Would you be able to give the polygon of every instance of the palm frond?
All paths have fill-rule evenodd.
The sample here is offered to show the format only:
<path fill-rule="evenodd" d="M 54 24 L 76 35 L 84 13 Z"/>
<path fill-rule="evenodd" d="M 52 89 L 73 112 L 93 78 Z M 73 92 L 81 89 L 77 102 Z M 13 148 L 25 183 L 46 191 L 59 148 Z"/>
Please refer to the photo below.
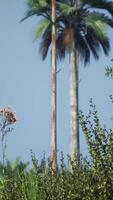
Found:
<path fill-rule="evenodd" d="M 27 4 L 29 8 L 33 8 L 34 7 L 38 8 L 43 7 L 48 7 L 49 4 L 50 6 L 51 0 L 27 0 Z"/>
<path fill-rule="evenodd" d="M 57 37 L 56 43 L 57 49 L 57 59 L 61 60 L 65 58 L 66 51 L 66 47 L 63 41 L 64 36 L 64 32 L 60 32 L 60 33 Z"/>
<path fill-rule="evenodd" d="M 110 51 L 110 46 L 108 38 L 106 36 L 106 32 L 105 32 L 108 25 L 112 27 L 113 27 L 113 23 L 111 19 L 110 19 L 106 16 L 104 14 L 93 12 L 95 13 L 91 13 L 87 16 L 89 17 L 86 17 L 86 24 L 88 27 L 88 28 L 92 29 L 92 34 L 94 35 L 95 39 L 95 41 L 99 42 L 101 47 L 102 47 L 103 51 L 104 51 L 105 55 L 108 55 L 109 49 Z M 87 39 L 88 41 L 88 37 L 87 35 Z"/>
<path fill-rule="evenodd" d="M 49 1 L 51 0 L 28 0 L 27 6 L 28 4 L 28 11 L 27 9 L 25 16 L 19 21 L 21 22 L 34 15 L 40 16 L 44 16 L 46 17 L 50 16 L 50 9 L 51 9 Z"/>
<path fill-rule="evenodd" d="M 43 60 L 45 60 L 47 56 L 48 51 L 51 44 L 51 26 L 49 26 L 47 30 L 46 28 L 46 30 L 43 34 L 40 45 L 40 47 L 39 51 L 41 55 Z"/>
<path fill-rule="evenodd" d="M 41 20 L 40 21 L 38 24 L 38 25 L 35 30 L 35 34 L 34 41 L 38 39 L 42 36 L 44 32 L 48 31 L 48 30 L 50 26 L 50 21 L 47 19 L 45 18 Z"/>
<path fill-rule="evenodd" d="M 56 1 L 56 4 L 59 11 L 60 9 L 61 15 L 67 16 L 71 13 L 76 12 L 76 8 L 75 5 L 71 6 L 65 2 L 58 1 L 57 3 Z"/>
<path fill-rule="evenodd" d="M 89 23 L 97 22 L 98 23 L 99 22 L 102 29 L 102 30 L 106 28 L 106 26 L 109 26 L 113 28 L 113 19 L 112 19 L 106 15 L 102 13 L 96 12 L 90 12 L 92 13 L 88 12 L 88 16 L 87 14 L 85 18 L 87 24 L 87 22 L 91 22 Z"/>
<path fill-rule="evenodd" d="M 96 58 L 95 55 L 94 48 L 97 54 L 97 59 L 99 58 L 99 54 L 101 49 L 100 48 L 101 46 L 104 52 L 106 56 L 107 55 L 108 55 L 110 49 L 110 45 L 108 37 L 107 38 L 106 33 L 103 38 L 99 37 L 99 36 L 95 30 L 95 29 L 90 28 L 89 27 L 88 32 L 86 36 L 87 41 L 90 48 L 95 58 Z M 92 47 L 93 45 L 93 49 Z"/>
<path fill-rule="evenodd" d="M 106 37 L 102 40 L 100 40 L 100 43 L 103 50 L 106 56 L 107 55 L 108 55 L 110 49 L 110 45 L 109 40 L 107 36 L 104 36 Z"/>
<path fill-rule="evenodd" d="M 98 40 L 95 35 L 94 31 L 92 29 L 88 29 L 87 34 L 86 36 L 85 36 L 89 47 L 91 52 L 92 52 L 93 55 L 96 60 L 98 60 L 99 59 L 100 45 Z"/>
<path fill-rule="evenodd" d="M 82 35 L 76 35 L 78 36 L 74 36 L 76 37 L 75 44 L 75 50 L 77 48 L 78 51 L 81 59 L 82 61 L 83 59 L 84 63 L 85 67 L 88 62 L 89 64 L 90 58 L 90 50 L 87 42 L 84 37 L 80 36 Z"/>
<path fill-rule="evenodd" d="M 22 22 L 28 18 L 34 15 L 38 15 L 36 14 L 40 12 L 36 9 L 30 9 L 26 11 L 25 16 L 19 21 Z"/>
<path fill-rule="evenodd" d="M 84 6 L 85 4 L 85 6 L 88 5 L 92 8 L 101 9 L 108 11 L 108 13 L 112 15 L 113 17 L 113 1 L 103 0 L 91 0 L 93 1 L 89 0 L 81 0 Z"/>
<path fill-rule="evenodd" d="M 101 0 L 99 4 L 98 6 L 97 4 L 97 8 L 106 10 L 107 11 L 113 16 L 113 1 L 103 0 Z M 98 1 L 99 1 L 100 0 L 98 0 Z"/>
<path fill-rule="evenodd" d="M 105 36 L 105 30 L 107 25 L 105 21 L 101 19 L 101 17 L 96 14 L 98 13 L 89 13 L 89 14 L 86 18 L 85 20 L 86 26 L 91 28 L 95 30 L 95 31 L 99 36 L 100 38 L 104 38 Z"/>

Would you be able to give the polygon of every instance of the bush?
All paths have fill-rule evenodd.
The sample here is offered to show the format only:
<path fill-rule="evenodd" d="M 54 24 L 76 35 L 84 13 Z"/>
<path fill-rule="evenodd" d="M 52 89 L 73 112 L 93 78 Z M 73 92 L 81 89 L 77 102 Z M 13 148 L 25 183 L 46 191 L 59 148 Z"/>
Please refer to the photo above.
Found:
<path fill-rule="evenodd" d="M 4 164 L 6 165 L 0 164 L 0 200 L 112 200 L 113 198 L 113 134 L 112 130 L 107 130 L 106 127 L 101 125 L 97 110 L 95 105 L 91 101 L 89 114 L 86 116 L 80 111 L 80 124 L 83 132 L 86 138 L 87 143 L 90 157 L 89 161 L 81 156 L 80 157 L 80 162 L 78 163 L 75 155 L 75 160 L 72 162 L 68 156 L 68 162 L 71 166 L 71 170 L 65 163 L 63 153 L 61 155 L 61 161 L 56 173 L 53 173 L 51 164 L 50 160 L 45 161 L 45 156 L 42 160 L 40 164 L 32 152 L 32 166 L 31 170 L 28 166 L 28 163 L 24 163 L 17 159 L 14 163 L 8 162 Z"/>

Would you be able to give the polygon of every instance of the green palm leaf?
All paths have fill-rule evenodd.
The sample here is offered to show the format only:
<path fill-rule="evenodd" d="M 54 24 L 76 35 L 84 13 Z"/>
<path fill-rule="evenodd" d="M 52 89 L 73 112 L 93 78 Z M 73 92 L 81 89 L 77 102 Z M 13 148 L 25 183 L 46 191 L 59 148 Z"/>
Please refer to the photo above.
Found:
<path fill-rule="evenodd" d="M 40 7 L 38 8 L 43 7 L 48 7 L 50 1 L 44 0 L 27 0 L 27 4 L 31 9 L 31 7 L 35 7 L 37 8 Z"/>
<path fill-rule="evenodd" d="M 57 8 L 60 10 L 62 15 L 66 16 L 70 14 L 71 13 L 75 12 L 76 10 L 76 9 L 75 5 L 71 6 L 69 4 L 62 2 L 57 2 L 56 5 L 57 3 Z"/>
<path fill-rule="evenodd" d="M 102 17 L 98 15 L 100 14 L 94 13 L 89 13 L 89 14 L 86 18 L 86 24 L 87 26 L 92 28 L 93 29 L 94 29 L 98 36 L 102 39 L 104 38 L 106 34 L 105 35 L 105 31 L 108 25 L 107 25 L 106 21 L 105 21 L 101 18 Z"/>
<path fill-rule="evenodd" d="M 43 19 L 39 21 L 41 22 L 38 23 L 38 25 L 35 30 L 35 34 L 34 41 L 40 38 L 43 34 L 48 28 L 50 24 L 50 21 L 47 19 Z"/>
<path fill-rule="evenodd" d="M 27 1 L 28 9 L 25 15 L 21 20 L 20 22 L 24 21 L 26 19 L 34 15 L 41 16 L 45 17 L 45 18 L 49 16 L 50 14 L 50 5 L 49 1 L 51 0 L 29 0 Z"/>

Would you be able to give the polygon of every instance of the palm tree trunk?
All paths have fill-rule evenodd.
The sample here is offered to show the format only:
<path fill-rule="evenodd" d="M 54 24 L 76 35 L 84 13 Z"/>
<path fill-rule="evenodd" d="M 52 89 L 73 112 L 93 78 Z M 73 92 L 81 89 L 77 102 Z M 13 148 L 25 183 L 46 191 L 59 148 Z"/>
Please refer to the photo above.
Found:
<path fill-rule="evenodd" d="M 52 89 L 51 98 L 51 154 L 52 168 L 55 172 L 56 171 L 57 165 L 57 98 L 56 100 L 57 92 L 57 88 L 56 71 L 57 70 L 56 63 L 56 28 L 55 24 L 56 20 L 56 2 L 55 0 L 51 0 L 52 12 L 51 16 L 52 22 L 52 80 L 51 85 Z"/>
<path fill-rule="evenodd" d="M 69 61 L 70 68 L 70 72 L 69 76 L 70 80 L 70 154 L 71 160 L 74 160 L 76 154 L 79 162 L 80 147 L 79 140 L 79 128 L 78 111 L 78 103 L 79 105 L 78 98 L 78 81 L 78 57 L 77 53 L 79 53 L 72 47 L 70 51 L 70 63 Z"/>

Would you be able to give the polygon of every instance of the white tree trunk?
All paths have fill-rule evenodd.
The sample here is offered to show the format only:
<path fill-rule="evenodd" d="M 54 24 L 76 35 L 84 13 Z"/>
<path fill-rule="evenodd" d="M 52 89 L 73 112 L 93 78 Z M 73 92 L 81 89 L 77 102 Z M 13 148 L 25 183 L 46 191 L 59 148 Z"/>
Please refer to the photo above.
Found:
<path fill-rule="evenodd" d="M 70 51 L 70 63 L 69 61 L 70 72 L 69 77 L 70 75 L 70 154 L 71 160 L 74 160 L 75 154 L 77 155 L 79 161 L 80 146 L 79 148 L 79 128 L 78 111 L 78 81 L 79 83 L 78 76 L 78 58 L 77 51 L 72 47 Z"/>
<path fill-rule="evenodd" d="M 52 36 L 51 34 L 52 38 L 52 69 L 51 92 L 51 154 L 52 168 L 55 172 L 56 171 L 57 165 L 57 97 L 56 99 L 57 93 L 57 88 L 56 71 L 57 70 L 56 63 L 56 29 L 55 25 L 56 19 L 56 2 L 55 0 L 51 0 L 52 12 L 51 16 L 52 22 L 53 23 L 52 26 Z"/>

